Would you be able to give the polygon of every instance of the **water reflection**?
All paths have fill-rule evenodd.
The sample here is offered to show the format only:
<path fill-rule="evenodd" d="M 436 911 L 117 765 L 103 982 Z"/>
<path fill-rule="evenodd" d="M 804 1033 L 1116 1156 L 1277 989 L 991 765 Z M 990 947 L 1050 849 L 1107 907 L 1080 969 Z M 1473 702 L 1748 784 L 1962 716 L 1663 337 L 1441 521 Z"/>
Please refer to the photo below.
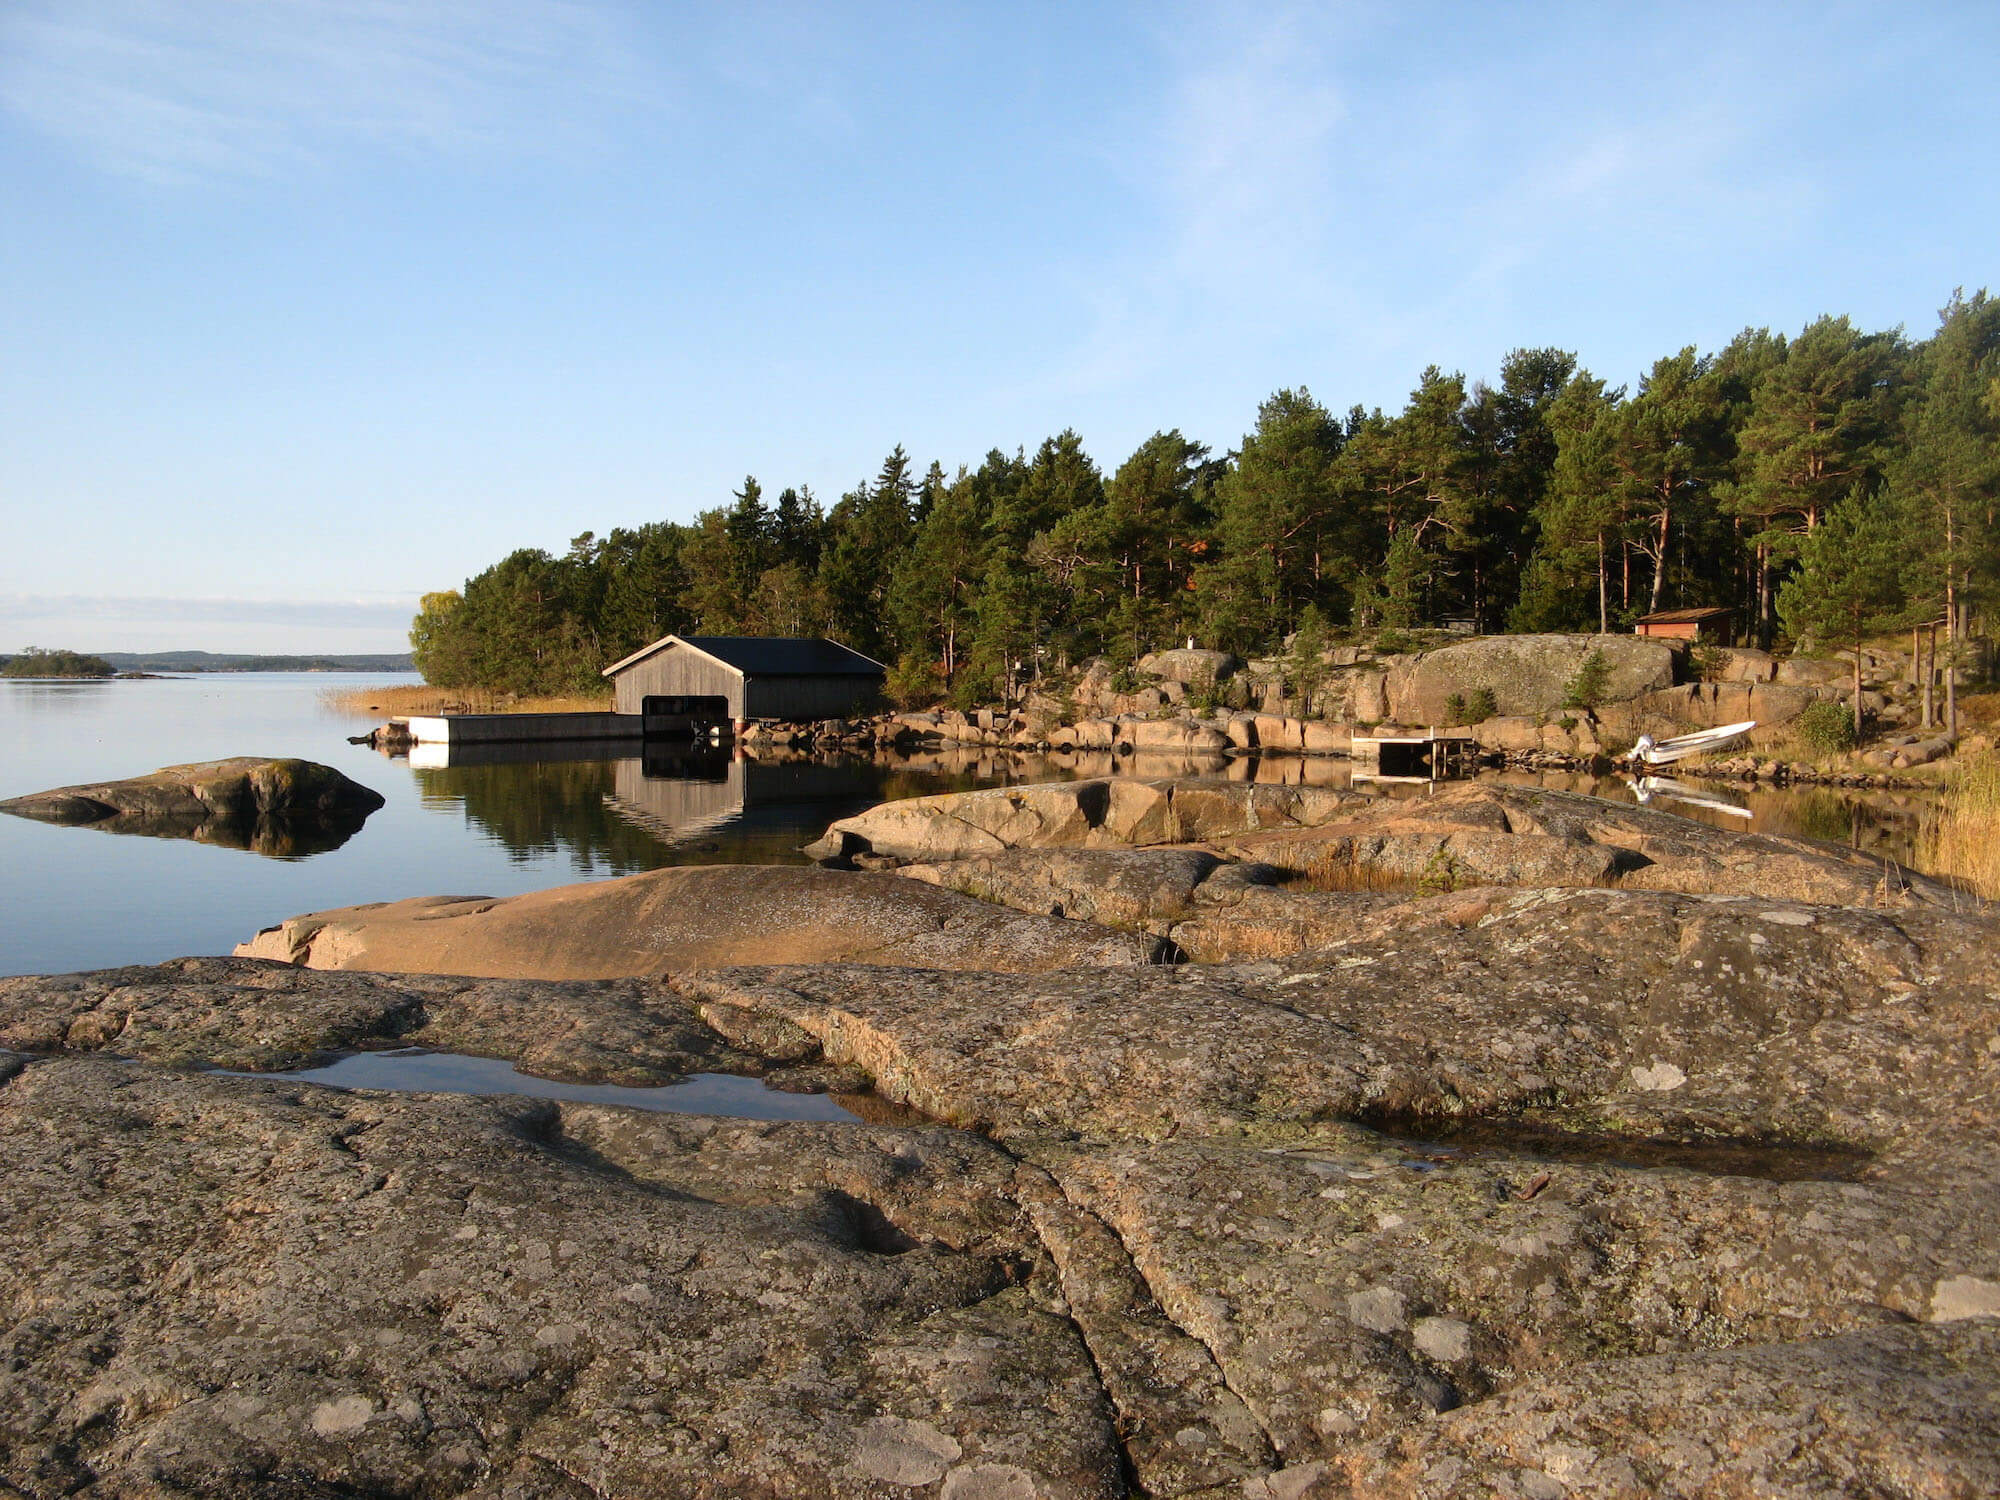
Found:
<path fill-rule="evenodd" d="M 886 800 L 980 787 L 1102 777 L 1149 779 L 1208 777 L 1270 785 L 1369 790 L 1395 799 L 1429 796 L 1452 783 L 1398 784 L 1356 779 L 1353 762 L 1341 758 L 1080 750 L 1035 754 L 953 744 L 912 753 L 769 751 L 753 755 L 732 747 L 649 746 L 644 756 L 607 757 L 603 741 L 462 747 L 418 746 L 409 763 L 427 807 L 454 809 L 521 860 L 565 854 L 581 874 L 622 874 L 683 863 L 803 863 L 799 847 L 819 836 L 830 822 Z M 1698 781 L 1644 789 L 1628 777 L 1552 771 L 1482 771 L 1480 779 L 1578 792 L 1622 803 L 1638 803 L 1723 828 L 1829 840 L 1906 862 L 1914 846 L 1925 802 L 1921 795 L 1839 789 L 1784 789 Z"/>
<path fill-rule="evenodd" d="M 0 679 L 6 686 L 8 707 L 32 713 L 66 713 L 95 712 L 102 706 L 104 695 L 114 691 L 113 680 L 95 678 L 91 679 Z"/>

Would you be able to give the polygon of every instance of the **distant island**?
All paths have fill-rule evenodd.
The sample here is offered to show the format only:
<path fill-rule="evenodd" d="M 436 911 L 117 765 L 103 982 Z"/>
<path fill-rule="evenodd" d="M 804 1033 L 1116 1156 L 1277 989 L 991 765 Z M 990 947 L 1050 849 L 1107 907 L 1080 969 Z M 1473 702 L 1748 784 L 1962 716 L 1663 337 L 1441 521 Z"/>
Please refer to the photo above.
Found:
<path fill-rule="evenodd" d="M 0 676 L 12 678 L 105 678 L 113 676 L 117 668 L 104 657 L 65 650 L 52 650 L 30 647 L 0 664 Z"/>
<path fill-rule="evenodd" d="M 223 654 L 192 650 L 143 653 L 109 652 L 88 655 L 66 650 L 53 651 L 30 647 L 16 656 L 0 658 L 0 674 L 9 677 L 109 677 L 120 674 L 159 672 L 194 673 L 239 672 L 409 672 L 415 670 L 411 653 L 320 655 L 273 655 Z"/>
<path fill-rule="evenodd" d="M 101 657 L 118 671 L 229 672 L 327 671 L 332 672 L 407 672 L 415 670 L 411 653 L 316 655 L 253 655 L 219 654 L 195 649 L 146 653 L 103 652 Z"/>

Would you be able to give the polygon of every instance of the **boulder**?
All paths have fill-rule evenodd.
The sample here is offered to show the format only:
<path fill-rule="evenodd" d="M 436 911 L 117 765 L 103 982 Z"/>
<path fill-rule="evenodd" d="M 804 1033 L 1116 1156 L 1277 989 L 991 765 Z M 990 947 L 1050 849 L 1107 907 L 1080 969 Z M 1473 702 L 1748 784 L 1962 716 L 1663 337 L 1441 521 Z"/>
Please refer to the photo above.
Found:
<path fill-rule="evenodd" d="M 1521 753 L 1539 749 L 1541 744 L 1540 725 L 1536 719 L 1519 716 L 1502 715 L 1489 718 L 1469 728 L 1481 748 L 1506 753 Z"/>
<path fill-rule="evenodd" d="M 1328 755 L 1347 755 L 1351 752 L 1352 724 L 1306 720 L 1301 727 L 1301 747 L 1305 754 Z"/>
<path fill-rule="evenodd" d="M 1769 652 L 1747 648 L 1733 648 L 1722 652 L 1720 680 L 1726 682 L 1771 682 L 1774 678 L 1777 663 Z"/>
<path fill-rule="evenodd" d="M 1228 652 L 1186 648 L 1179 648 L 1144 656 L 1136 663 L 1139 670 L 1170 682 L 1186 685 L 1224 682 L 1244 667 L 1243 660 Z"/>
<path fill-rule="evenodd" d="M 1772 680 L 1779 684 L 1798 686 L 1835 686 L 1852 683 L 1852 667 L 1850 662 L 1791 657 L 1777 663 Z"/>
<path fill-rule="evenodd" d="M 549 889 L 507 898 L 428 897 L 324 911 L 290 918 L 237 947 L 237 954 L 327 969 L 551 979 L 611 978 L 770 958 L 806 962 L 846 960 L 943 968 L 972 967 L 1004 972 L 1082 964 L 1142 964 L 1160 957 L 1159 943 L 1059 918 L 1023 915 L 891 877 L 794 867 L 689 866 Z"/>
<path fill-rule="evenodd" d="M 1513 635 L 1479 638 L 1399 661 L 1388 673 L 1386 716 L 1408 723 L 1442 725 L 1448 721 L 1447 700 L 1483 687 L 1493 692 L 1499 714 L 1541 717 L 1562 713 L 1568 690 L 1590 652 L 1600 652 L 1607 668 L 1602 701 L 1624 700 L 1674 683 L 1674 652 L 1658 641 L 1628 635 Z"/>
<path fill-rule="evenodd" d="M 836 822 L 806 851 L 822 859 L 868 854 L 928 863 L 991 854 L 1010 848 L 1103 848 L 1208 838 L 1260 828 L 1307 826 L 1330 818 L 1359 795 L 1332 789 L 1252 785 L 1216 780 L 1149 781 L 1117 778 L 993 788 L 892 801 Z"/>
<path fill-rule="evenodd" d="M 1121 721 L 1118 730 L 1119 741 L 1131 745 L 1135 752 L 1190 754 L 1220 754 L 1229 748 L 1229 736 L 1209 725 L 1188 718 Z"/>
<path fill-rule="evenodd" d="M 115 782 L 58 788 L 0 802 L 0 811 L 47 822 L 89 826 L 103 831 L 189 839 L 278 856 L 293 856 L 336 848 L 357 832 L 370 814 L 384 805 L 384 797 L 332 768 L 305 760 L 242 757 L 166 767 L 143 776 Z"/>
<path fill-rule="evenodd" d="M 1254 723 L 1258 746 L 1263 750 L 1296 753 L 1304 750 L 1304 726 L 1301 720 L 1274 713 L 1256 715 Z"/>
<path fill-rule="evenodd" d="M 1759 895 L 1825 905 L 1892 903 L 1961 908 L 1969 899 L 1960 891 L 1858 851 L 1819 842 L 1716 828 L 1672 813 L 1558 790 L 1481 781 L 1444 786 L 1423 799 L 1358 799 L 1315 827 L 1242 833 L 1208 840 L 1210 849 L 1234 859 L 1263 864 L 1329 889 L 1589 886 L 1598 885 L 1720 896 Z"/>

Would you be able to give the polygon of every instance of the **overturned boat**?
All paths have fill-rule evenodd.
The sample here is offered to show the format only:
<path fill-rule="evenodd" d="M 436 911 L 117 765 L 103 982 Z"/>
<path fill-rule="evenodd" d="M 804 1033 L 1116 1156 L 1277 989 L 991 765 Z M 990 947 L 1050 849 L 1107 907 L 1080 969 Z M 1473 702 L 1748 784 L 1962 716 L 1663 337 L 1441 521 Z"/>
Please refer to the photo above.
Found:
<path fill-rule="evenodd" d="M 1656 741 L 1649 735 L 1640 735 L 1628 758 L 1633 763 L 1656 766 L 1670 764 L 1692 755 L 1720 749 L 1742 738 L 1756 727 L 1757 721 L 1744 721 L 1736 723 L 1697 731 Z"/>

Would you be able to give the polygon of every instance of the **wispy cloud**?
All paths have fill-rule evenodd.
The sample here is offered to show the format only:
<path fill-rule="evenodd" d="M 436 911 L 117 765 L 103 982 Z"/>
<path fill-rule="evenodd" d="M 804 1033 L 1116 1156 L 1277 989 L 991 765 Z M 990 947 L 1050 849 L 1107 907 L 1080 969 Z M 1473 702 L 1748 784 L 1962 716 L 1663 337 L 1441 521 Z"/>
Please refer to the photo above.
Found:
<path fill-rule="evenodd" d="M 1301 326 L 1315 321 L 1339 302 L 1339 264 L 1329 252 L 1329 231 L 1340 211 L 1336 162 L 1348 110 L 1330 40 L 1338 31 L 1324 6 L 1191 6 L 1169 12 L 1156 36 L 1172 80 L 1151 118 L 1139 123 L 1137 147 L 1112 165 L 1127 173 L 1156 216 L 1157 229 L 1124 267 L 1089 267 L 1093 323 L 1055 382 L 1060 390 L 1091 391 L 1143 378 L 1201 346 L 1217 355 L 1247 327 Z"/>
<path fill-rule="evenodd" d="M 122 595 L 118 596 L 0 594 L 0 624 L 70 620 L 93 623 L 176 622 L 238 625 L 318 626 L 332 628 L 407 628 L 419 602 L 414 597 L 367 600 L 282 600 L 227 598 L 184 598 Z"/>
<path fill-rule="evenodd" d="M 224 175 L 263 175 L 356 148 L 455 154 L 592 133 L 595 113 L 635 94 L 615 15 L 583 0 L 176 0 L 13 0 L 0 19 L 0 105 L 112 170 L 164 182 Z"/>

